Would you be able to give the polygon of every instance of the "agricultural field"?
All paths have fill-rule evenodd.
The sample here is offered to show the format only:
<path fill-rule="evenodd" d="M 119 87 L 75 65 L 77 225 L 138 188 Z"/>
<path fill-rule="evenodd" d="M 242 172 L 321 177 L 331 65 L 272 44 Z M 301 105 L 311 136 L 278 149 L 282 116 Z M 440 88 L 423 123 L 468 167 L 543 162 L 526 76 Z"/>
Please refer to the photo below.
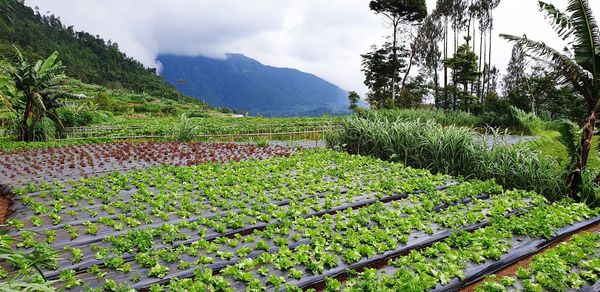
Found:
<path fill-rule="evenodd" d="M 62 181 L 95 175 L 113 171 L 124 171 L 136 168 L 143 168 L 165 164 L 177 166 L 186 165 L 196 165 L 207 162 L 219 162 L 223 163 L 251 159 L 264 159 L 273 157 L 288 156 L 295 150 L 291 148 L 280 146 L 272 146 L 258 147 L 252 144 L 211 144 L 167 142 L 149 142 L 131 143 L 124 142 L 116 143 L 92 144 L 24 150 L 12 152 L 0 152 L 0 184 L 20 185 L 33 182 L 41 182 Z"/>
<path fill-rule="evenodd" d="M 284 152 L 269 159 L 247 159 L 268 157 L 264 150 L 258 150 L 261 157 L 250 154 L 241 159 L 209 160 L 205 163 L 187 163 L 198 158 L 186 158 L 177 165 L 167 158 L 157 160 L 174 165 L 144 164 L 128 171 L 123 170 L 85 177 L 75 173 L 75 179 L 24 185 L 14 188 L 13 212 L 8 221 L 7 235 L 14 237 L 17 250 L 48 259 L 41 267 L 42 274 L 56 287 L 68 291 L 95 290 L 120 291 L 132 288 L 154 291 L 263 291 L 320 289 L 358 291 L 397 291 L 456 290 L 494 273 L 499 269 L 600 221 L 600 210 L 566 201 L 551 203 L 537 193 L 515 190 L 505 190 L 493 181 L 465 181 L 372 158 L 352 155 L 323 149 Z M 583 279 L 582 285 L 592 285 L 600 273 L 592 269 L 590 276 Z M 140 151 L 136 159 L 160 155 L 160 149 L 150 154 Z M 215 151 L 232 158 L 228 149 L 219 148 Z M 101 144 L 93 155 L 105 155 Z M 5 267 L 3 274 L 11 274 L 11 267 Z M 86 166 L 99 165 L 102 158 Z"/>
<path fill-rule="evenodd" d="M 238 137 L 242 134 L 249 134 L 290 133 L 328 129 L 340 123 L 341 118 L 326 117 L 280 118 L 270 118 L 252 117 L 238 118 L 216 117 L 193 117 L 186 120 L 184 127 L 189 129 L 195 136 L 210 135 L 229 135 Z M 116 116 L 105 122 L 91 127 L 75 128 L 68 129 L 64 137 L 68 139 L 124 137 L 170 137 L 176 129 L 182 128 L 181 117 L 138 117 Z"/>
<path fill-rule="evenodd" d="M 500 278 L 495 275 L 489 276 L 486 281 L 475 290 L 479 292 L 494 291 L 519 291 L 523 290 L 534 291 L 548 290 L 555 291 L 561 291 L 573 289 L 578 289 L 591 292 L 600 290 L 599 274 L 600 268 L 600 232 L 588 232 L 574 236 L 570 242 L 561 244 L 545 253 L 534 256 L 528 267 L 519 267 L 513 274 Z M 595 282 L 595 286 L 588 284 Z"/>

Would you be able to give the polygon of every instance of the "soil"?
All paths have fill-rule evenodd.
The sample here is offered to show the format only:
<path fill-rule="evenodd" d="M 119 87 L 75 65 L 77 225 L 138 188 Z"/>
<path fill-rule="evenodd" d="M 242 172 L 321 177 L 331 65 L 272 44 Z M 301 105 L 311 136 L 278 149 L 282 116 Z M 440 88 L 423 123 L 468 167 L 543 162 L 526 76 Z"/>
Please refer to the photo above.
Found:
<path fill-rule="evenodd" d="M 1 194 L 0 195 L 0 225 L 5 223 L 5 222 L 10 214 L 10 207 L 12 203 L 12 201 L 7 195 Z"/>
<path fill-rule="evenodd" d="M 589 232 L 593 233 L 600 232 L 600 223 L 598 223 L 569 236 L 562 240 L 552 245 L 551 245 L 537 253 L 521 260 L 512 265 L 501 270 L 495 274 L 498 278 L 502 278 L 506 276 L 511 277 L 515 275 L 517 270 L 521 267 L 528 268 L 532 260 L 535 255 L 542 254 L 555 247 L 559 244 L 570 241 L 574 235 L 580 234 L 585 232 Z M 474 292 L 476 288 L 482 285 L 485 280 L 485 278 L 467 287 L 462 289 L 461 291 L 466 292 Z"/>

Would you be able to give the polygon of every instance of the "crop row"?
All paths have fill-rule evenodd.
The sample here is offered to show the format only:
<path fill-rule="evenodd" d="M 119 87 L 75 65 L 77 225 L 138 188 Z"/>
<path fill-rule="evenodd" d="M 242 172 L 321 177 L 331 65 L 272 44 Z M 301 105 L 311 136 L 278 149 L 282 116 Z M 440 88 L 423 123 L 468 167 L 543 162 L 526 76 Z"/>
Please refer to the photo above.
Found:
<path fill-rule="evenodd" d="M 123 273 L 121 265 L 103 265 L 109 269 L 89 270 L 81 276 L 84 283 L 96 283 L 99 274 L 108 279 L 122 279 L 121 283 L 129 283 L 135 288 L 142 288 L 177 277 L 190 277 L 200 265 L 229 276 L 234 280 L 243 280 L 238 289 L 266 287 L 274 284 L 269 282 L 270 275 L 284 276 L 287 282 L 293 282 L 305 276 L 321 275 L 332 269 L 359 262 L 375 255 L 394 250 L 399 246 L 410 245 L 416 236 L 426 238 L 451 227 L 484 221 L 488 216 L 483 209 L 489 209 L 505 215 L 509 210 L 526 208 L 532 201 L 525 198 L 526 194 L 517 192 L 504 195 L 493 196 L 490 200 L 476 200 L 466 205 L 448 206 L 437 214 L 432 212 L 434 206 L 422 204 L 421 197 L 436 197 L 440 192 L 430 192 L 429 195 L 421 194 L 387 204 L 379 203 L 355 210 L 349 209 L 331 215 L 317 216 L 304 216 L 279 220 L 249 235 L 238 234 L 232 238 L 220 237 L 210 241 L 200 239 L 185 245 L 164 244 L 163 229 L 144 229 L 146 243 L 140 243 L 140 236 L 129 234 L 107 239 L 111 242 L 110 252 L 101 255 L 112 261 L 116 258 L 120 264 L 125 265 L 127 254 L 136 254 L 134 261 L 130 262 L 126 271 L 136 271 L 136 273 Z M 455 186 L 449 189 L 455 201 L 475 197 L 472 190 Z M 469 186 L 494 191 L 497 186 L 482 183 Z M 255 264 L 252 279 L 248 270 L 240 270 L 239 265 Z M 156 270 L 163 270 L 165 274 L 156 274 Z"/>
<path fill-rule="evenodd" d="M 544 290 L 551 291 L 573 291 L 582 289 L 595 283 L 599 283 L 600 275 L 600 233 L 591 233 L 587 232 L 573 237 L 571 241 L 559 245 L 539 255 L 534 256 L 532 261 L 527 268 L 521 267 L 517 269 L 515 276 L 507 276 L 499 279 L 495 276 L 491 276 L 476 290 L 482 292 L 505 291 L 540 291 Z"/>
<path fill-rule="evenodd" d="M 24 187 L 16 190 L 18 198 L 15 213 L 9 221 L 14 228 L 8 232 L 23 239 L 22 248 L 35 248 L 36 242 L 46 242 L 53 247 L 65 248 L 103 242 L 104 237 L 143 229 L 152 226 L 164 229 L 174 229 L 187 225 L 187 237 L 194 236 L 198 237 L 201 231 L 205 234 L 215 236 L 250 225 L 263 224 L 289 216 L 295 216 L 355 204 L 354 199 L 374 198 L 412 192 L 418 189 L 430 190 L 450 179 L 444 176 L 434 176 L 425 171 L 404 168 L 398 165 L 377 162 L 372 159 L 364 158 L 347 159 L 349 155 L 326 152 L 322 153 L 299 154 L 289 159 L 279 159 L 267 161 L 250 161 L 228 164 L 204 164 L 194 167 L 159 167 L 144 171 L 140 170 L 122 174 L 117 172 L 96 178 L 83 178 L 76 182 L 48 184 Z M 385 176 L 393 177 L 393 180 L 383 180 Z M 168 236 L 168 232 L 161 232 L 164 237 Z"/>
<path fill-rule="evenodd" d="M 193 166 L 161 166 L 70 181 L 23 186 L 15 190 L 18 200 L 7 232 L 16 239 L 18 249 L 43 257 L 57 251 L 55 259 L 42 267 L 44 275 L 57 281 L 57 287 L 75 290 L 90 289 L 116 291 L 127 288 L 182 291 L 197 290 L 242 290 L 257 291 L 285 288 L 293 290 L 305 289 L 324 282 L 331 288 L 358 289 L 371 286 L 377 290 L 426 287 L 433 288 L 469 277 L 472 270 L 498 260 L 525 242 L 553 237 L 556 230 L 599 214 L 585 206 L 564 202 L 550 205 L 538 194 L 521 191 L 505 191 L 493 182 L 453 182 L 450 177 L 374 159 L 324 150 L 312 150 L 297 153 L 287 158 L 242 161 L 228 164 L 210 163 Z M 335 278 L 349 270 L 364 268 L 391 259 L 389 267 L 379 272 L 370 270 L 352 277 L 343 287 Z M 374 277 L 386 280 L 374 284 Z"/>
<path fill-rule="evenodd" d="M 373 205 L 377 200 L 394 201 L 390 206 L 403 202 L 415 209 L 440 207 L 447 208 L 466 197 L 470 198 L 485 192 L 500 192 L 498 186 L 492 183 L 466 184 L 462 191 L 436 192 L 436 186 L 442 185 L 450 179 L 445 176 L 434 176 L 425 171 L 411 169 L 394 164 L 327 151 L 313 151 L 294 155 L 290 158 L 265 161 L 250 161 L 228 164 L 205 164 L 193 167 L 159 167 L 144 171 L 139 170 L 123 174 L 114 173 L 98 178 L 85 178 L 76 182 L 36 185 L 16 190 L 25 205 L 19 207 L 10 222 L 14 228 L 8 231 L 19 239 L 19 246 L 27 251 L 40 252 L 60 250 L 60 258 L 46 267 L 47 275 L 61 275 L 64 279 L 67 273 L 89 272 L 126 264 L 137 264 L 141 248 L 148 247 L 165 250 L 174 250 L 208 242 L 231 248 L 232 243 L 216 243 L 227 238 L 240 236 L 255 226 L 256 232 L 266 232 L 272 228 L 301 218 L 305 219 L 352 207 Z M 210 258 L 231 258 L 231 251 L 221 251 Z M 273 238 L 264 238 L 269 247 L 278 246 Z M 287 240 L 308 240 L 300 235 Z M 420 190 L 420 195 L 408 196 Z M 143 277 L 155 275 L 149 271 Z M 110 213 L 117 217 L 109 219 Z"/>
<path fill-rule="evenodd" d="M 523 245 L 522 241 L 528 241 L 540 238 L 545 239 L 551 239 L 555 234 L 560 229 L 599 215 L 599 210 L 592 210 L 581 204 L 573 204 L 569 202 L 558 202 L 551 205 L 544 204 L 536 207 L 520 216 L 504 217 L 494 217 L 490 225 L 472 232 L 460 232 L 443 241 L 423 250 L 411 251 L 408 255 L 391 260 L 388 266 L 381 270 L 370 269 L 358 274 L 342 284 L 332 279 L 328 282 L 329 287 L 337 290 L 352 291 L 366 289 L 370 291 L 381 290 L 412 291 L 423 291 L 435 289 L 442 291 L 447 289 L 454 290 L 461 287 L 447 288 L 443 286 L 457 281 L 464 280 L 467 276 L 465 270 L 476 271 L 478 266 L 500 261 L 512 251 L 514 246 Z"/>
<path fill-rule="evenodd" d="M 289 156 L 295 150 L 287 147 L 277 146 L 258 147 L 250 144 L 211 144 L 191 143 L 187 144 L 173 143 L 145 142 L 143 143 L 116 143 L 94 144 L 54 148 L 29 150 L 10 153 L 0 153 L 0 183 L 9 183 L 13 185 L 18 185 L 29 182 L 40 182 L 58 180 L 63 181 L 115 170 L 128 170 L 133 168 L 146 167 L 164 164 L 175 165 L 195 165 L 207 162 L 226 162 L 250 159 L 261 159 L 284 156 Z"/>

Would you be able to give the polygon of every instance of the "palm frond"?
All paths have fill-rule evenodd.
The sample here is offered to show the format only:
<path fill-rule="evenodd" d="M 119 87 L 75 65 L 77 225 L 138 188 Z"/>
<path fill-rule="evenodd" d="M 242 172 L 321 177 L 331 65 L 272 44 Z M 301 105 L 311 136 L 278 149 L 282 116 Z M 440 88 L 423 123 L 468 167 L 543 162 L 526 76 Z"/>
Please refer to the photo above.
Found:
<path fill-rule="evenodd" d="M 564 79 L 563 81 L 569 83 L 574 86 L 576 90 L 580 93 L 587 99 L 592 98 L 595 94 L 592 90 L 594 86 L 594 80 L 592 74 L 584 69 L 584 68 L 567 56 L 543 43 L 525 38 L 512 35 L 502 34 L 500 36 L 505 39 L 521 46 L 532 54 L 550 59 Z"/>
<path fill-rule="evenodd" d="M 542 1 L 538 2 L 540 10 L 546 13 L 546 16 L 552 19 L 551 23 L 553 28 L 555 29 L 559 36 L 563 38 L 563 40 L 569 38 L 574 32 L 573 28 L 573 24 L 570 16 L 562 12 L 553 5 Z"/>
<path fill-rule="evenodd" d="M 571 20 L 573 26 L 575 39 L 574 44 L 575 57 L 578 64 L 587 70 L 591 72 L 596 76 L 599 74 L 600 66 L 600 30 L 596 22 L 589 4 L 588 0 L 570 0 L 567 8 L 567 12 L 572 13 Z"/>

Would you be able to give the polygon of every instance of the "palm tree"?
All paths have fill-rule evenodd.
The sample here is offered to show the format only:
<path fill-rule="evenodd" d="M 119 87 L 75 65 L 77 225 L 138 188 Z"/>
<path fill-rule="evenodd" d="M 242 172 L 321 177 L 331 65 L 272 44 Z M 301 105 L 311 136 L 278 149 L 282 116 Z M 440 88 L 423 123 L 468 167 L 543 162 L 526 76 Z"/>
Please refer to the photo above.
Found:
<path fill-rule="evenodd" d="M 600 30 L 595 20 L 588 0 L 569 0 L 566 12 L 562 12 L 552 5 L 541 1 L 539 3 L 540 10 L 546 13 L 547 17 L 551 19 L 553 27 L 563 40 L 568 40 L 570 46 L 564 54 L 548 46 L 544 43 L 530 40 L 525 37 L 520 37 L 509 35 L 500 35 L 505 39 L 517 43 L 531 53 L 546 59 L 551 62 L 562 75 L 563 82 L 572 85 L 584 98 L 587 108 L 587 116 L 582 128 L 580 151 L 575 165 L 568 179 L 571 186 L 571 196 L 575 197 L 580 191 L 583 178 L 583 173 L 587 164 L 592 142 L 596 117 L 600 104 Z"/>
<path fill-rule="evenodd" d="M 18 63 L 14 66 L 7 66 L 1 69 L 9 78 L 13 82 L 18 94 L 11 98 L 12 108 L 22 116 L 18 124 L 18 132 L 19 140 L 28 142 L 47 139 L 45 132 L 39 128 L 45 117 L 52 119 L 62 130 L 62 124 L 56 110 L 62 106 L 61 100 L 65 98 L 73 98 L 74 96 L 70 94 L 65 85 L 67 77 L 64 73 L 64 67 L 58 59 L 58 53 L 55 52 L 45 60 L 41 60 L 35 63 L 29 63 L 17 49 L 17 55 Z"/>

